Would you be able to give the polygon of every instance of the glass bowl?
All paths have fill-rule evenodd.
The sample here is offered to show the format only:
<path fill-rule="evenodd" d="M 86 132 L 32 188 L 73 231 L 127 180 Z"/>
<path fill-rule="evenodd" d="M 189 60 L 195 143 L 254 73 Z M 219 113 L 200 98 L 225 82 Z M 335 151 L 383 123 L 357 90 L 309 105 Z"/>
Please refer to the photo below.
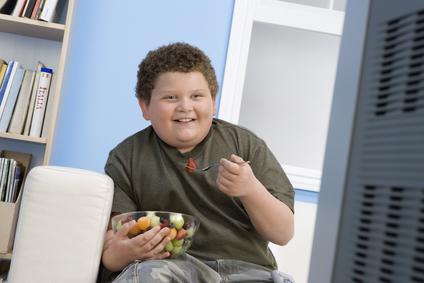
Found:
<path fill-rule="evenodd" d="M 193 240 L 193 238 L 200 224 L 196 217 L 186 214 L 173 212 L 159 211 L 133 211 L 114 216 L 111 220 L 112 224 L 112 228 L 115 233 L 121 228 L 123 224 L 134 220 L 138 223 L 129 231 L 128 236 L 130 238 L 134 237 L 147 231 L 153 227 L 160 225 L 162 228 L 167 226 L 170 230 L 169 236 L 172 240 L 166 245 L 165 250 L 171 253 L 171 258 L 174 258 L 184 253 L 190 246 Z"/>

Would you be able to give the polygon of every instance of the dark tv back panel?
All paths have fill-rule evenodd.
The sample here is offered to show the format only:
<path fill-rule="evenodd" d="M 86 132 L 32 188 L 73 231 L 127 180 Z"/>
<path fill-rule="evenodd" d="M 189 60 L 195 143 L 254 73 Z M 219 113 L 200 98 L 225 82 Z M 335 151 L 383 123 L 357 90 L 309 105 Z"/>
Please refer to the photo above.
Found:
<path fill-rule="evenodd" d="M 424 282 L 424 0 L 370 0 L 370 12 L 362 65 L 362 72 L 349 161 L 337 249 L 332 282 Z"/>

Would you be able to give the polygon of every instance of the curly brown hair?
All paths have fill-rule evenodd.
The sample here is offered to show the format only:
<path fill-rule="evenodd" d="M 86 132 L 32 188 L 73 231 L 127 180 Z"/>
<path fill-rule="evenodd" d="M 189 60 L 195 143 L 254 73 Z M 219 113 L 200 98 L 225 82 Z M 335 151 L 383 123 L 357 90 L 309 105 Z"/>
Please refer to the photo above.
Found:
<path fill-rule="evenodd" d="M 200 49 L 186 43 L 178 42 L 162 46 L 149 52 L 144 59 L 138 66 L 137 81 L 136 87 L 135 89 L 137 98 L 142 99 L 149 105 L 152 90 L 159 75 L 166 72 L 182 72 L 186 73 L 196 71 L 201 72 L 207 81 L 212 97 L 217 96 L 218 85 L 214 69 L 208 56 Z"/>

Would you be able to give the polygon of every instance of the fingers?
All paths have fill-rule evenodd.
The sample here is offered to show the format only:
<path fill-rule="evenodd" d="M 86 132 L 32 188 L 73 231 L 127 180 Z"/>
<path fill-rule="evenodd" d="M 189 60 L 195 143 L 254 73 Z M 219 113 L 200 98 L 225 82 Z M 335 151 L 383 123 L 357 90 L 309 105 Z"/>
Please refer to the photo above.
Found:
<path fill-rule="evenodd" d="M 218 189 L 222 192 L 228 195 L 231 195 L 231 189 L 230 191 L 231 186 L 224 185 L 220 180 L 217 180 Z"/>
<path fill-rule="evenodd" d="M 227 187 L 231 187 L 231 183 L 232 183 L 234 178 L 235 180 L 237 175 L 236 175 L 227 171 L 228 170 L 223 167 L 225 166 L 220 166 L 218 170 L 218 175 L 216 181 L 217 184 L 219 189 L 224 192 L 224 191 Z"/>
<path fill-rule="evenodd" d="M 152 238 L 159 232 L 160 232 L 160 226 L 158 225 L 153 227 L 147 231 L 135 237 L 136 241 L 141 245 L 148 241 Z"/>
<path fill-rule="evenodd" d="M 105 241 L 109 241 L 112 240 L 112 239 L 114 235 L 114 233 L 112 229 L 111 229 L 107 231 L 105 235 Z"/>
<path fill-rule="evenodd" d="M 146 250 L 150 251 L 151 250 L 162 241 L 164 237 L 166 237 L 169 233 L 169 228 L 166 227 L 162 229 L 161 230 L 159 225 L 158 225 L 147 231 L 142 234 L 139 235 L 134 238 L 135 242 L 140 246 L 145 246 Z"/>
<path fill-rule="evenodd" d="M 238 174 L 240 169 L 239 167 L 240 165 L 227 159 L 222 158 L 220 161 L 220 173 L 224 173 L 227 172 L 233 175 L 237 175 Z"/>
<path fill-rule="evenodd" d="M 150 256 L 147 258 L 154 259 L 159 259 L 166 258 L 170 256 L 170 253 L 165 251 L 164 250 L 165 246 L 171 241 L 169 237 L 165 237 L 162 241 L 153 248 L 147 255 Z"/>
<path fill-rule="evenodd" d="M 232 154 L 229 159 L 221 158 L 220 163 L 221 167 L 219 171 L 223 176 L 227 178 L 231 178 L 232 176 L 230 175 L 236 175 L 240 174 L 240 173 L 243 168 L 241 167 L 246 165 L 245 161 L 240 157 L 234 154 Z"/>
<path fill-rule="evenodd" d="M 220 165 L 218 171 L 218 175 L 216 180 L 219 190 L 228 195 L 233 196 L 241 196 L 246 194 L 253 183 L 254 179 L 254 175 L 249 163 L 245 161 L 240 157 L 234 154 L 233 154 L 227 159 L 220 159 Z"/>
<path fill-rule="evenodd" d="M 136 221 L 134 220 L 128 222 L 124 224 L 123 224 L 121 228 L 117 230 L 116 235 L 117 237 L 122 239 L 127 237 L 128 234 L 130 230 L 133 226 L 137 225 Z"/>
<path fill-rule="evenodd" d="M 156 226 L 142 234 L 137 236 L 132 239 L 136 245 L 137 249 L 137 254 L 139 255 L 139 259 L 157 259 L 169 257 L 169 253 L 163 251 L 166 245 L 170 242 L 170 238 L 166 236 L 169 234 L 169 228 L 160 229 L 160 226 Z"/>
<path fill-rule="evenodd" d="M 105 239 L 103 249 L 104 250 L 110 247 L 111 244 L 113 240 L 114 234 L 113 230 L 108 230 L 105 235 Z"/>
<path fill-rule="evenodd" d="M 230 160 L 236 163 L 241 163 L 245 161 L 241 158 L 241 157 L 234 154 L 233 153 L 230 157 Z"/>
<path fill-rule="evenodd" d="M 163 253 L 155 254 L 157 255 L 150 259 L 157 259 L 157 260 L 169 258 L 171 254 L 168 252 L 161 252 Z"/>

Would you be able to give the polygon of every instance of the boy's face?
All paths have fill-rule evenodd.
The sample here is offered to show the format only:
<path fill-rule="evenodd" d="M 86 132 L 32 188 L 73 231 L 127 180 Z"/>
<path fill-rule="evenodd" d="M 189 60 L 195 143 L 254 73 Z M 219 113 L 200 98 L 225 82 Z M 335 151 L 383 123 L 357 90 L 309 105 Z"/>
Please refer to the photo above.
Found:
<path fill-rule="evenodd" d="M 153 88 L 150 102 L 147 106 L 146 101 L 139 99 L 139 104 L 143 112 L 143 116 L 146 120 L 150 120 L 155 131 L 162 140 L 168 144 L 175 147 L 182 153 L 190 151 L 205 138 L 208 133 L 212 123 L 213 116 L 216 111 L 215 98 L 212 98 L 208 84 L 202 73 L 196 71 L 187 73 L 179 72 L 168 72 L 160 74 L 157 79 Z"/>

